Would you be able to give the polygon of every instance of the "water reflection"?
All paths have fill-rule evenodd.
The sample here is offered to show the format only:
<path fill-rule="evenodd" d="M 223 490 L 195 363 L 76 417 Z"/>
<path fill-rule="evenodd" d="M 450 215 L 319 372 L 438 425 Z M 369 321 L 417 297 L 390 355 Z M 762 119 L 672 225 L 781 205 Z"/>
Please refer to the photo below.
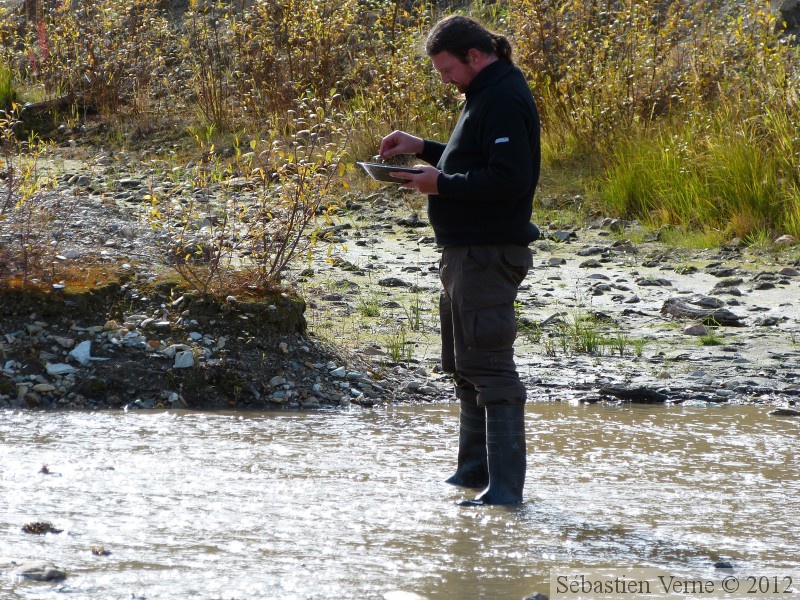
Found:
<path fill-rule="evenodd" d="M 798 494 L 797 421 L 767 417 L 762 407 L 575 406 L 560 402 L 528 405 L 528 483 L 522 508 L 465 508 L 454 505 L 465 493 L 442 482 L 454 468 L 457 406 L 396 407 L 380 411 L 329 413 L 214 414 L 196 413 L 0 413 L 0 556 L 49 560 L 69 570 L 69 578 L 58 584 L 34 584 L 0 576 L 0 597 L 61 598 L 66 593 L 82 598 L 378 598 L 399 589 L 437 599 L 520 598 L 537 591 L 548 592 L 549 568 L 571 566 L 657 566 L 679 573 L 708 575 L 716 561 L 729 560 L 741 571 L 799 571 L 800 527 L 786 501 Z M 35 537 L 20 531 L 24 522 L 48 521 L 65 533 Z M 93 556 L 91 546 L 104 546 L 111 555 Z M 51 475 L 38 473 L 45 463 Z"/>

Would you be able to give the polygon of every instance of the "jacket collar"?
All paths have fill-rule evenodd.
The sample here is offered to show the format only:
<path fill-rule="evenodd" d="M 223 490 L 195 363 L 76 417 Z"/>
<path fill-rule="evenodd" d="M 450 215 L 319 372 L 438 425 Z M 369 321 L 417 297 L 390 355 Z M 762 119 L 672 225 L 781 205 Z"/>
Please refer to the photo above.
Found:
<path fill-rule="evenodd" d="M 486 87 L 493 85 L 514 69 L 513 64 L 504 59 L 499 59 L 485 67 L 472 79 L 465 92 L 465 96 L 468 98 L 473 94 Z"/>

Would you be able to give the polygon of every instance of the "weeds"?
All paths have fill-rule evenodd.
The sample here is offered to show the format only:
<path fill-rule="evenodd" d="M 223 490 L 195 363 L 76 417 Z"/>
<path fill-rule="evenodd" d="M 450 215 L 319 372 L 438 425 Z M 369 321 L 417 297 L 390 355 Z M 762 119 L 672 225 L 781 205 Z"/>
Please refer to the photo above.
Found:
<path fill-rule="evenodd" d="M 713 329 L 709 328 L 707 334 L 699 337 L 699 343 L 703 346 L 714 346 L 723 345 L 724 341 L 721 337 L 717 335 Z"/>
<path fill-rule="evenodd" d="M 407 337 L 407 332 L 405 326 L 401 324 L 389 337 L 387 341 L 387 346 L 388 354 L 392 361 L 397 362 L 409 362 L 413 357 L 413 342 L 409 341 Z"/>
<path fill-rule="evenodd" d="M 63 211 L 69 212 L 61 195 L 49 195 L 45 193 L 53 180 L 40 170 L 41 158 L 50 150 L 49 146 L 33 138 L 23 142 L 18 140 L 14 134 L 17 121 L 13 110 L 8 113 L 0 113 L 0 151 L 5 167 L 5 190 L 0 208 L 0 219 L 9 221 L 8 232 L 0 245 L 0 281 L 7 285 L 25 288 L 33 286 L 50 285 L 57 281 L 59 231 L 63 224 L 56 221 Z"/>
<path fill-rule="evenodd" d="M 365 317 L 377 317 L 381 314 L 379 302 L 375 296 L 367 298 L 361 297 L 358 302 L 358 310 L 361 315 Z"/>

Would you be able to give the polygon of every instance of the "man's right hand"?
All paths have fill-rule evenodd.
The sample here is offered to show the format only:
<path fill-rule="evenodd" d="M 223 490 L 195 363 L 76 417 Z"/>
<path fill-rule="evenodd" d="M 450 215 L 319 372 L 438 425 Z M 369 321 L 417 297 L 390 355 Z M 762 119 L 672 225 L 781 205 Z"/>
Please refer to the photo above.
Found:
<path fill-rule="evenodd" d="M 418 154 L 422 152 L 424 148 L 424 140 L 401 131 L 395 131 L 382 139 L 380 147 L 380 156 L 385 159 L 400 154 Z"/>

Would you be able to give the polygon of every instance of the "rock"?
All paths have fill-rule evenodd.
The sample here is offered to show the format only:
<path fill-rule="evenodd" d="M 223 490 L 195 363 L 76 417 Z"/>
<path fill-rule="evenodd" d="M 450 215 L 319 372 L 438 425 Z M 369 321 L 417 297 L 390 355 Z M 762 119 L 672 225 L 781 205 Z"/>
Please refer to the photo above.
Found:
<path fill-rule="evenodd" d="M 346 371 L 344 367 L 339 367 L 337 368 L 332 370 L 329 374 L 334 377 L 340 378 L 344 378 L 346 375 Z"/>
<path fill-rule="evenodd" d="M 46 366 L 46 372 L 51 375 L 61 376 L 77 372 L 77 369 L 76 369 L 70 365 L 64 363 L 60 363 L 52 364 L 48 363 Z"/>
<path fill-rule="evenodd" d="M 602 263 L 596 259 L 589 259 L 579 264 L 579 268 L 597 268 L 602 267 Z"/>
<path fill-rule="evenodd" d="M 662 278 L 648 277 L 644 277 L 636 280 L 637 284 L 644 287 L 672 287 L 672 283 L 668 280 Z"/>
<path fill-rule="evenodd" d="M 75 339 L 58 336 L 54 336 L 54 341 L 62 347 L 66 349 L 72 349 L 75 345 Z"/>
<path fill-rule="evenodd" d="M 664 402 L 669 398 L 664 394 L 646 387 L 627 388 L 619 386 L 605 386 L 599 390 L 602 395 L 610 395 L 625 400 L 633 402 L 650 403 L 657 403 Z"/>
<path fill-rule="evenodd" d="M 195 364 L 193 352 L 191 351 L 182 351 L 176 353 L 173 368 L 176 369 L 189 368 L 194 367 Z"/>
<path fill-rule="evenodd" d="M 174 358 L 178 352 L 185 351 L 190 351 L 191 349 L 190 347 L 184 344 L 174 344 L 169 346 L 163 350 L 164 355 L 168 358 Z"/>
<path fill-rule="evenodd" d="M 118 183 L 122 189 L 137 189 L 143 187 L 143 182 L 139 180 L 130 178 L 119 179 Z"/>
<path fill-rule="evenodd" d="M 403 280 L 396 277 L 388 277 L 378 281 L 378 284 L 384 287 L 411 287 L 411 284 Z"/>
<path fill-rule="evenodd" d="M 767 413 L 771 416 L 779 416 L 796 417 L 800 417 L 800 410 L 785 408 L 781 408 Z"/>
<path fill-rule="evenodd" d="M 555 232 L 554 232 L 547 237 L 554 241 L 561 243 L 569 242 L 573 239 L 577 239 L 577 234 L 574 232 L 569 232 L 560 230 Z"/>
<path fill-rule="evenodd" d="M 87 340 L 82 342 L 72 350 L 69 352 L 68 356 L 73 359 L 81 365 L 86 366 L 89 362 L 91 358 L 90 353 L 91 345 L 91 341 Z"/>
<path fill-rule="evenodd" d="M 794 236 L 790 235 L 783 235 L 775 239 L 773 243 L 777 246 L 781 246 L 785 247 L 797 245 L 797 240 Z"/>
<path fill-rule="evenodd" d="M 684 334 L 692 336 L 697 336 L 699 337 L 708 335 L 709 331 L 707 327 L 701 324 L 695 324 L 685 328 L 683 331 Z"/>
<path fill-rule="evenodd" d="M 552 267 L 564 265 L 567 263 L 566 259 L 558 257 L 552 257 L 547 261 L 547 266 Z"/>
<path fill-rule="evenodd" d="M 699 320 L 701 323 L 709 325 L 717 325 L 736 326 L 741 327 L 745 326 L 741 317 L 724 308 L 718 309 L 710 309 L 696 308 L 683 301 L 676 298 L 669 298 L 664 303 L 661 309 L 661 313 L 665 315 L 670 315 L 679 318 L 687 318 Z"/>
<path fill-rule="evenodd" d="M 66 578 L 66 572 L 62 569 L 50 563 L 42 561 L 21 561 L 0 559 L 0 572 L 9 575 L 42 582 L 59 581 Z"/>
<path fill-rule="evenodd" d="M 779 274 L 786 277 L 800 277 L 800 271 L 792 267 L 785 267 L 779 271 Z"/>

